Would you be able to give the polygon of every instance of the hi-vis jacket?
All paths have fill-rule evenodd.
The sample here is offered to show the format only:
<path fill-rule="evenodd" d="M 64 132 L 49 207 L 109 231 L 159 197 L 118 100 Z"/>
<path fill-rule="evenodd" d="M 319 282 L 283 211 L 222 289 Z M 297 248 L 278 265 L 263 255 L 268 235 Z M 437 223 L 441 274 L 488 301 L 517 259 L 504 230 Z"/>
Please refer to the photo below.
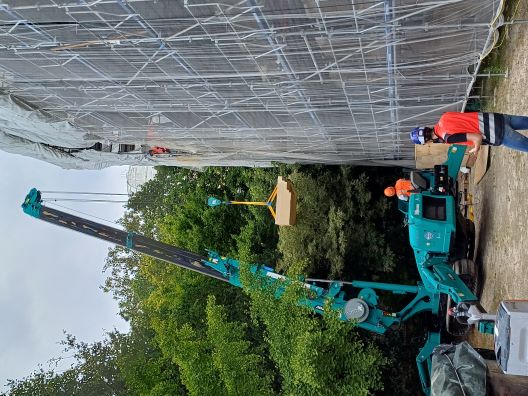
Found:
<path fill-rule="evenodd" d="M 400 200 L 402 200 L 407 201 L 409 196 L 414 192 L 416 192 L 416 191 L 410 180 L 401 178 L 403 179 L 398 179 L 395 184 L 396 195 L 397 195 Z"/>
<path fill-rule="evenodd" d="M 497 146 L 502 144 L 504 133 L 505 123 L 503 114 L 493 113 L 471 112 L 466 113 L 454 112 L 446 112 L 441 117 L 439 121 L 434 127 L 434 134 L 448 143 L 452 143 L 472 145 L 472 142 L 467 142 L 462 136 L 456 137 L 455 135 L 472 133 L 483 134 L 483 143 Z"/>

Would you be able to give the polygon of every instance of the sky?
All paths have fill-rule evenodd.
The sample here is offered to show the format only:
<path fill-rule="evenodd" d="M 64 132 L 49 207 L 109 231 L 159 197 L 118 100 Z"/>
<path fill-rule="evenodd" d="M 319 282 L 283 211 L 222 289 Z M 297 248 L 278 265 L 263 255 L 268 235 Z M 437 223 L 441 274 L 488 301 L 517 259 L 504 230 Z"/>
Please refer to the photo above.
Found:
<path fill-rule="evenodd" d="M 99 288 L 104 282 L 105 276 L 102 271 L 108 250 L 112 245 L 94 238 L 41 221 L 24 214 L 20 206 L 29 190 L 35 186 L 38 190 L 126 193 L 126 172 L 129 167 L 116 167 L 95 171 L 83 171 L 63 170 L 53 165 L 26 157 L 0 152 L 0 392 L 8 380 L 27 376 L 42 364 L 45 369 L 49 359 L 60 356 L 63 348 L 59 343 L 64 337 L 63 331 L 73 334 L 81 341 L 92 342 L 103 338 L 105 331 L 117 330 L 128 331 L 128 325 L 118 315 L 118 307 L 110 294 L 106 294 Z M 123 213 L 122 204 L 84 204 L 65 202 L 62 205 L 86 212 L 108 220 L 117 220 Z M 65 361 L 62 366 L 69 365 L 72 361 Z"/>

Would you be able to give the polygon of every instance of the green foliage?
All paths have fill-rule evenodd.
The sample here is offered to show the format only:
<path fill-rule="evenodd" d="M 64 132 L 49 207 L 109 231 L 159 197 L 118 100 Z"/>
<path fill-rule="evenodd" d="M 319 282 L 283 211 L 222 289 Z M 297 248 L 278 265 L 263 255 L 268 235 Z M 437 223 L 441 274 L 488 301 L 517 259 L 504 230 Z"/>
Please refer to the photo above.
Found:
<path fill-rule="evenodd" d="M 109 275 L 104 287 L 119 303 L 121 315 L 131 323 L 129 334 L 110 333 L 101 343 L 82 344 L 69 337 L 69 349 L 75 350 L 76 362 L 66 372 L 40 371 L 22 380 L 10 382 L 10 395 L 48 394 L 177 395 L 366 395 L 383 389 L 382 373 L 388 361 L 371 341 L 363 339 L 354 327 L 337 319 L 336 315 L 316 316 L 298 304 L 299 299 L 306 298 L 306 290 L 295 283 L 286 289 L 281 299 L 275 299 L 276 290 L 265 287 L 245 272 L 243 281 L 248 287 L 246 292 L 219 281 L 117 247 L 110 250 L 105 267 Z M 202 172 L 177 168 L 158 168 L 158 174 L 129 199 L 127 212 L 120 222 L 125 228 L 198 253 L 203 253 L 208 248 L 248 263 L 262 263 L 272 266 L 280 258 L 280 266 L 294 277 L 301 274 L 335 278 L 386 276 L 405 255 L 398 237 L 400 217 L 390 215 L 395 205 L 381 196 L 386 179 L 395 179 L 388 170 L 364 172 L 353 167 L 283 166 L 274 169 L 208 168 Z M 298 196 L 298 224 L 294 227 L 282 227 L 279 232 L 266 208 L 223 205 L 212 209 L 206 205 L 207 196 L 215 196 L 223 200 L 265 201 L 273 189 L 279 172 L 293 180 Z"/>
<path fill-rule="evenodd" d="M 153 332 L 146 328 L 135 327 L 129 333 L 123 334 L 116 332 L 108 333 L 104 340 L 90 344 L 79 342 L 72 335 L 67 335 L 63 342 L 66 352 L 73 355 L 74 362 L 68 370 L 57 372 L 53 369 L 44 370 L 40 369 L 29 376 L 20 380 L 8 381 L 9 390 L 7 394 L 11 396 L 29 396 L 86 395 L 90 396 L 111 395 L 185 395 L 185 390 L 181 384 L 177 367 L 171 364 L 161 353 L 154 341 Z"/>
<path fill-rule="evenodd" d="M 280 299 L 275 298 L 278 285 L 274 288 L 255 278 L 246 270 L 242 276 L 251 300 L 251 312 L 254 321 L 265 326 L 265 338 L 268 344 L 270 356 L 278 368 L 281 379 L 282 388 L 281 393 L 288 395 L 365 395 L 382 388 L 381 369 L 387 361 L 376 347 L 361 340 L 350 323 L 339 321 L 338 315 L 329 313 L 322 318 L 316 316 L 308 309 L 298 304 L 301 299 L 308 297 L 306 289 L 299 283 L 290 284 L 285 290 Z"/>
<path fill-rule="evenodd" d="M 56 375 L 53 370 L 45 371 L 41 369 L 20 380 L 8 380 L 7 385 L 9 388 L 7 395 L 14 396 L 52 395 L 72 395 L 78 388 L 75 373 L 71 371 L 67 371 L 61 375 Z"/>
<path fill-rule="evenodd" d="M 181 385 L 179 371 L 175 365 L 167 358 L 162 354 L 155 340 L 155 334 L 151 328 L 142 326 L 135 326 L 128 334 L 112 333 L 111 336 L 113 346 L 117 354 L 116 364 L 120 371 L 121 376 L 127 387 L 130 395 L 186 395 L 185 388 Z"/>
<path fill-rule="evenodd" d="M 393 270 L 396 260 L 394 252 L 385 239 L 384 230 L 384 218 L 389 216 L 390 205 L 385 198 L 374 198 L 368 187 L 368 177 L 351 167 L 327 168 L 320 169 L 317 175 L 298 171 L 294 172 L 290 176 L 298 195 L 297 222 L 296 227 L 284 227 L 280 229 L 278 247 L 283 257 L 282 268 L 287 268 L 294 263 L 308 260 L 305 272 L 312 274 L 316 273 L 323 274 L 332 278 L 347 278 L 346 273 L 353 273 L 355 277 L 373 273 L 389 272 Z"/>
<path fill-rule="evenodd" d="M 224 388 L 214 367 L 208 340 L 197 335 L 190 324 L 185 324 L 179 329 L 175 329 L 170 343 L 174 347 L 167 351 L 171 354 L 174 361 L 180 368 L 182 382 L 185 386 L 190 395 L 221 395 L 225 394 Z"/>
<path fill-rule="evenodd" d="M 240 290 L 227 286 L 223 283 L 176 268 L 164 265 L 152 260 L 141 267 L 141 271 L 148 271 L 148 276 L 155 285 L 153 291 L 145 302 L 144 309 L 156 334 L 155 338 L 164 356 L 170 359 L 180 369 L 181 381 L 190 395 L 270 394 L 270 391 L 259 393 L 266 388 L 266 379 L 272 374 L 262 374 L 263 368 L 259 363 L 263 360 L 254 352 L 260 343 L 251 343 L 243 339 L 246 326 L 239 322 L 228 323 L 224 307 L 214 304 L 217 300 L 229 306 L 232 316 L 247 320 L 244 311 L 245 299 Z M 232 359 L 221 363 L 222 358 Z M 231 371 L 238 366 L 239 371 Z M 241 393 L 232 392 L 233 388 Z"/>
<path fill-rule="evenodd" d="M 277 232 L 273 220 L 265 208 L 251 208 L 243 206 L 227 205 L 211 208 L 206 205 L 207 197 L 214 196 L 225 201 L 231 200 L 248 201 L 266 200 L 273 189 L 277 175 L 277 170 L 273 169 L 216 168 L 212 167 L 200 172 L 186 169 L 161 167 L 154 179 L 146 183 L 130 200 L 128 205 L 129 209 L 142 219 L 140 231 L 148 235 L 163 236 L 165 242 L 200 253 L 204 252 L 206 248 L 218 250 L 227 255 L 235 255 L 244 260 L 275 258 Z M 242 257 L 238 255 L 239 250 L 243 252 Z"/>
<path fill-rule="evenodd" d="M 206 318 L 208 327 L 207 334 L 208 339 L 212 346 L 212 363 L 219 373 L 228 395 L 270 395 L 274 393 L 271 387 L 271 373 L 266 371 L 263 357 L 253 351 L 254 347 L 244 336 L 247 329 L 247 324 L 240 322 L 229 322 L 225 307 L 216 305 L 215 298 L 211 296 L 208 301 L 206 312 Z"/>
<path fill-rule="evenodd" d="M 111 343 L 108 339 L 90 344 L 79 342 L 72 335 L 67 335 L 64 343 L 66 352 L 73 353 L 76 364 L 61 373 L 56 373 L 52 370 L 44 371 L 42 369 L 19 381 L 8 381 L 9 396 L 58 395 L 85 395 L 89 396 L 110 395 L 127 395 L 128 391 L 116 364 L 116 357 Z"/>

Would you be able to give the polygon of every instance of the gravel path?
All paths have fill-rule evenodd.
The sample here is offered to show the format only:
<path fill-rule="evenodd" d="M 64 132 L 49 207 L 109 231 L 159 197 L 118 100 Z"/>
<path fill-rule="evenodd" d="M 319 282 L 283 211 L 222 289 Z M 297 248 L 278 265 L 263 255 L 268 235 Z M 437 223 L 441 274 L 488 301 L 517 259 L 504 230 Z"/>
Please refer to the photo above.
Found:
<path fill-rule="evenodd" d="M 505 298 L 528 299 L 528 154 L 516 152 L 502 147 L 490 147 L 489 170 L 479 184 L 472 186 L 475 199 L 475 210 L 478 248 L 476 262 L 482 266 L 483 276 L 483 288 L 481 298 L 481 305 L 490 312 L 495 312 L 500 300 Z M 492 98 L 486 110 L 512 114 L 528 115 L 528 23 L 509 26 L 506 38 L 500 46 L 500 57 L 508 70 L 508 77 L 502 79 L 494 84 L 490 81 L 484 85 Z M 470 341 L 477 346 L 492 347 L 491 337 L 484 337 L 473 334 Z M 517 20 L 528 20 L 528 2 L 521 0 L 515 18 Z"/>

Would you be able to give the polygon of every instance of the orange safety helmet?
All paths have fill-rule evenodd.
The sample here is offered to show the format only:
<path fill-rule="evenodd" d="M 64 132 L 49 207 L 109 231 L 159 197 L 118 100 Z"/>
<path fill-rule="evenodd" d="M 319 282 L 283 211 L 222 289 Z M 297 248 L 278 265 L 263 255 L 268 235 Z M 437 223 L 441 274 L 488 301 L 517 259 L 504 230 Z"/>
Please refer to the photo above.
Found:
<path fill-rule="evenodd" d="M 391 186 L 386 188 L 385 188 L 384 192 L 385 196 L 390 197 L 394 196 L 396 192 L 395 188 Z"/>

